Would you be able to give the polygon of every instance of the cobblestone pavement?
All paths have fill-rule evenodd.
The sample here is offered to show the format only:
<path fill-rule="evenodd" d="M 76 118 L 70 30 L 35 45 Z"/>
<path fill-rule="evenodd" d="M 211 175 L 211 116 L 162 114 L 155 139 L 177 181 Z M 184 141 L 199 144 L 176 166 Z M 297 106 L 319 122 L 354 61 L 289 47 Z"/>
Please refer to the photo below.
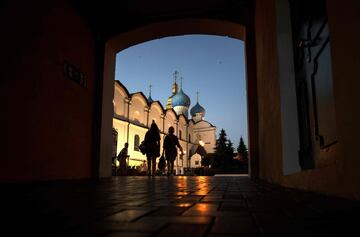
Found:
<path fill-rule="evenodd" d="M 229 236 L 360 236 L 359 225 L 360 202 L 347 200 L 289 189 L 265 183 L 252 181 L 246 177 L 207 177 L 203 176 L 193 177 L 147 177 L 116 177 L 112 179 L 97 182 L 81 181 L 46 183 L 42 184 L 2 185 L 1 210 L 1 231 L 9 233 L 1 236 L 100 236 L 108 237 L 179 236 L 186 237 L 209 236 L 214 237 Z"/>

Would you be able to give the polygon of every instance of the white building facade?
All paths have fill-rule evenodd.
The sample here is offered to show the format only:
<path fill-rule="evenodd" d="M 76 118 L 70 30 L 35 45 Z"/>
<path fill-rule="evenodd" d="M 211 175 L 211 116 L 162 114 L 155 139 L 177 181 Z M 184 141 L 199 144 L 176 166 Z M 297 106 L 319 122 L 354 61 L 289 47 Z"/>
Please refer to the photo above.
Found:
<path fill-rule="evenodd" d="M 185 153 L 177 157 L 174 164 L 177 173 L 182 173 L 184 168 L 195 168 L 201 166 L 201 158 L 207 153 L 213 153 L 216 142 L 216 127 L 204 119 L 205 109 L 197 103 L 190 111 L 192 118 L 188 119 L 188 110 L 190 106 L 190 98 L 182 91 L 181 87 L 179 91 L 176 79 L 172 87 L 172 93 L 167 102 L 166 108 L 158 101 L 153 101 L 151 97 L 151 91 L 148 99 L 142 92 L 138 92 L 130 94 L 125 86 L 120 81 L 115 81 L 114 98 L 113 103 L 114 107 L 113 124 L 113 158 L 120 152 L 126 142 L 129 144 L 128 151 L 129 158 L 128 165 L 137 167 L 146 165 L 146 156 L 141 153 L 138 147 L 140 143 L 144 140 L 145 134 L 148 130 L 153 120 L 159 127 L 161 139 L 161 154 L 163 141 L 169 127 L 173 126 L 180 143 Z"/>

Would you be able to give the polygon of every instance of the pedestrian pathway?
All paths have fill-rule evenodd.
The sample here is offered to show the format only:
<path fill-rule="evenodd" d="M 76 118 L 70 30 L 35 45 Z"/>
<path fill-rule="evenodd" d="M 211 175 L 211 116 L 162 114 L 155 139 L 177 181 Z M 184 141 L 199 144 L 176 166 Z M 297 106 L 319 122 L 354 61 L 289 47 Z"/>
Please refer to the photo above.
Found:
<path fill-rule="evenodd" d="M 131 177 L 117 177 L 99 182 L 79 181 L 47 183 L 40 184 L 2 185 L 1 209 L 3 218 L 1 231 L 10 233 L 2 236 L 47 236 L 68 236 L 140 237 L 151 236 L 187 237 L 208 236 L 215 237 L 228 236 L 360 236 L 359 226 L 360 222 L 360 202 L 353 201 L 285 188 L 257 181 L 252 181 L 248 178 L 239 176 L 233 177 L 227 176 L 213 177 L 197 176 L 153 177 L 133 176 Z"/>

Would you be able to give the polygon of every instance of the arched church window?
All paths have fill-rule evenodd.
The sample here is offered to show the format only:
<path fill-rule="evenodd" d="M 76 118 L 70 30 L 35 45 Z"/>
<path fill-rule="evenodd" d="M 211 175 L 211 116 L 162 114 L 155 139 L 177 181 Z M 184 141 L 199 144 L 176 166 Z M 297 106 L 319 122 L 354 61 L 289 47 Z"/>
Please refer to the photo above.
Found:
<path fill-rule="evenodd" d="M 182 132 L 183 131 L 179 130 L 179 139 L 182 139 Z"/>
<path fill-rule="evenodd" d="M 139 151 L 140 138 L 139 135 L 136 134 L 134 137 L 134 151 Z"/>
<path fill-rule="evenodd" d="M 191 141 L 191 135 L 189 133 L 189 139 L 188 137 L 190 143 Z"/>

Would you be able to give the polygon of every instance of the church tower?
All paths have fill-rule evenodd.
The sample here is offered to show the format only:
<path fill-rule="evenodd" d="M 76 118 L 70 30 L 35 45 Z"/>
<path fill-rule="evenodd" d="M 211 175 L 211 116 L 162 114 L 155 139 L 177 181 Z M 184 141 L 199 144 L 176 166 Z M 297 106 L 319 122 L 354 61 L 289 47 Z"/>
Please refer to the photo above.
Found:
<path fill-rule="evenodd" d="M 194 122 L 197 122 L 203 120 L 203 119 L 205 115 L 205 110 L 199 103 L 199 92 L 197 92 L 197 101 L 196 105 L 191 108 L 190 113 Z"/>
<path fill-rule="evenodd" d="M 188 111 L 191 102 L 189 97 L 183 92 L 182 87 L 182 78 L 180 78 L 180 89 L 172 98 L 172 105 L 177 115 L 184 114 L 187 119 L 188 117 Z"/>
<path fill-rule="evenodd" d="M 168 98 L 166 106 L 166 109 L 171 109 L 173 108 L 172 104 L 172 100 L 173 96 L 177 94 L 178 90 L 177 78 L 179 73 L 177 72 L 179 71 L 175 71 L 173 75 L 174 75 L 174 82 L 172 86 L 172 95 Z"/>
<path fill-rule="evenodd" d="M 154 101 L 153 100 L 151 96 L 151 93 L 152 85 L 149 85 L 149 95 L 147 99 L 148 99 L 149 104 L 150 104 Z"/>

